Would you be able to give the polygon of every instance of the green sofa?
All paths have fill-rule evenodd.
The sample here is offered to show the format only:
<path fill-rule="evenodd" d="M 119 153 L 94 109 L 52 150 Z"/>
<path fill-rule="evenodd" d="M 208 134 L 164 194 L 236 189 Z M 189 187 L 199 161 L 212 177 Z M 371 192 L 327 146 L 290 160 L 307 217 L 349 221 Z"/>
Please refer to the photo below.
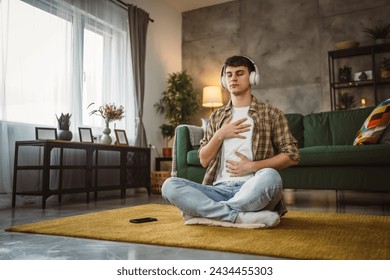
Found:
<path fill-rule="evenodd" d="M 285 169 L 280 171 L 285 189 L 310 189 L 333 190 L 350 190 L 380 192 L 388 192 L 390 188 L 390 181 L 387 176 L 390 172 L 390 144 L 381 144 L 357 146 L 352 145 L 358 131 L 373 108 L 360 109 L 315 113 L 304 116 L 299 114 L 286 114 L 292 134 L 298 141 L 301 159 L 299 165 Z M 200 127 L 198 131 L 192 126 L 179 126 L 176 131 L 174 152 L 175 156 L 175 171 L 178 177 L 186 178 L 196 182 L 201 182 L 206 170 L 200 164 L 197 152 L 199 147 L 199 143 L 193 143 L 191 134 L 203 132 Z"/>

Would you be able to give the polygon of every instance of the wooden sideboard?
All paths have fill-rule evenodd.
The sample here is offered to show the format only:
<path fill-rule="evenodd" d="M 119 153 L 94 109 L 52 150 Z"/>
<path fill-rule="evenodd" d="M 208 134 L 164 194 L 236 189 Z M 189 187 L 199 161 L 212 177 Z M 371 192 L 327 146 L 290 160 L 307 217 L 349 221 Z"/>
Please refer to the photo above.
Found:
<path fill-rule="evenodd" d="M 49 196 L 58 195 L 59 201 L 61 201 L 61 195 L 73 193 L 86 193 L 86 201 L 89 202 L 89 198 L 90 192 L 94 192 L 96 200 L 98 191 L 120 190 L 121 199 L 126 196 L 126 189 L 133 188 L 140 188 L 145 187 L 150 195 L 150 148 L 113 145 L 109 145 L 94 143 L 75 142 L 55 140 L 33 140 L 31 141 L 16 141 L 15 146 L 14 172 L 13 177 L 12 207 L 15 207 L 16 201 L 16 195 L 42 196 L 42 208 L 46 208 L 46 200 Z M 18 190 L 18 176 L 23 176 L 23 171 L 32 170 L 40 173 L 40 186 L 39 190 L 29 191 Z M 63 188 L 63 180 L 67 175 L 63 172 L 70 170 L 81 170 L 81 174 L 85 174 L 82 178 L 84 182 L 83 186 Z M 19 163 L 20 156 L 24 153 L 22 147 L 38 148 L 38 164 L 28 165 Z M 113 181 L 119 181 L 119 184 L 99 185 L 99 173 L 104 170 L 116 170 L 120 177 Z M 69 164 L 64 153 L 67 149 L 81 151 L 83 160 L 82 164 Z M 118 153 L 120 158 L 118 163 L 99 163 L 99 153 L 106 151 L 110 153 Z M 51 180 L 51 174 L 54 170 L 58 172 L 58 180 Z M 56 151 L 58 161 L 54 163 L 52 152 Z M 57 181 L 55 186 L 53 182 Z"/>

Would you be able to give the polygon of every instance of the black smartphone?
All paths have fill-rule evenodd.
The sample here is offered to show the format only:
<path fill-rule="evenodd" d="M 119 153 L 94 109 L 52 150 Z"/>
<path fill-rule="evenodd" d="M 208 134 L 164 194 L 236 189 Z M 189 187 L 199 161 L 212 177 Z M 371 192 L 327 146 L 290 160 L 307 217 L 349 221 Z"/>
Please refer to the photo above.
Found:
<path fill-rule="evenodd" d="M 157 221 L 157 219 L 152 217 L 146 217 L 144 218 L 130 219 L 130 222 L 133 223 L 145 223 L 150 222 Z"/>

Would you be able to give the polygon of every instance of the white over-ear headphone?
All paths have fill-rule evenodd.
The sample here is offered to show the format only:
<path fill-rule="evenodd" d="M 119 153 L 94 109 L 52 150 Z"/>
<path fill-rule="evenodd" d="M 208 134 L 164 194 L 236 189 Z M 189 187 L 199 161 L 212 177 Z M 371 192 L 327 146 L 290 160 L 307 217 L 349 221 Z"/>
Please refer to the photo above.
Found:
<path fill-rule="evenodd" d="M 246 56 L 242 56 L 241 54 L 241 57 L 243 57 L 249 60 L 252 64 L 255 70 L 250 72 L 249 81 L 251 86 L 254 86 L 259 84 L 260 80 L 260 74 L 257 66 L 254 61 L 250 58 Z M 223 88 L 227 88 L 227 84 L 225 78 L 225 70 L 226 66 L 225 63 L 222 67 L 221 72 L 221 84 Z"/>

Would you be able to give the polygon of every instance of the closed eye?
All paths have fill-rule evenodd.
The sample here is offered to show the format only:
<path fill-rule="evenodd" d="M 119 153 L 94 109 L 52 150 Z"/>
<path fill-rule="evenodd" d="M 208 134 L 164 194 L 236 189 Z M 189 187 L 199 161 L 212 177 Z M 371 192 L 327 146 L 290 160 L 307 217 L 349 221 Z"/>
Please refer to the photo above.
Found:
<path fill-rule="evenodd" d="M 238 76 L 241 76 L 245 74 L 245 71 L 241 70 L 238 71 L 234 73 Z M 230 78 L 234 75 L 233 74 L 232 72 L 226 72 L 226 76 Z"/>

